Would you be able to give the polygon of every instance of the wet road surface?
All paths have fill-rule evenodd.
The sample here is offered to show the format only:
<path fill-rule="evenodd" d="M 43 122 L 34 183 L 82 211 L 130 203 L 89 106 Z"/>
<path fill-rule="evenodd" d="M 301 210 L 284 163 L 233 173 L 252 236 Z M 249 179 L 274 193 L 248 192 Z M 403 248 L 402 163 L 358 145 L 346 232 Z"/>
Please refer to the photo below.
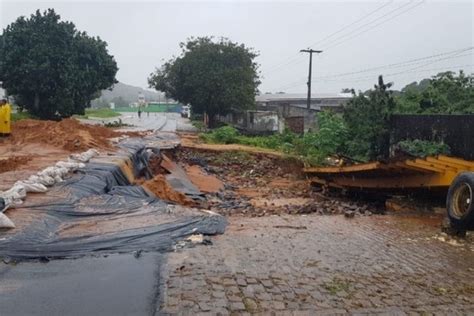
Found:
<path fill-rule="evenodd" d="M 137 259 L 131 254 L 123 254 L 104 257 L 89 257 L 72 260 L 57 260 L 46 263 L 32 262 L 26 262 L 15 265 L 6 265 L 0 262 L 0 315 L 7 315 L 151 315 L 155 313 L 159 298 L 160 267 L 163 259 L 160 254 L 144 254 Z"/>
<path fill-rule="evenodd" d="M 123 123 L 133 125 L 130 127 L 122 128 L 123 130 L 138 131 L 144 131 L 148 130 L 168 132 L 185 131 L 192 131 L 196 130 L 187 118 L 182 118 L 179 113 L 149 113 L 149 115 L 143 112 L 140 118 L 139 118 L 137 113 L 133 112 L 122 112 L 120 117 L 116 117 L 107 119 L 81 119 L 81 121 L 90 124 L 100 124 L 117 121 L 119 119 L 121 119 Z"/>
<path fill-rule="evenodd" d="M 224 235 L 213 237 L 214 245 L 189 249 L 169 255 L 166 276 L 166 286 L 163 310 L 172 314 L 177 312 L 223 314 L 260 313 L 264 315 L 274 311 L 278 315 L 371 315 L 375 314 L 392 315 L 463 315 L 474 314 L 474 250 L 472 241 L 449 244 L 439 237 L 440 228 L 432 219 L 418 218 L 408 218 L 392 215 L 363 217 L 348 219 L 341 215 L 328 216 L 312 214 L 307 216 L 295 215 L 270 216 L 254 218 L 231 216 L 229 227 Z"/>

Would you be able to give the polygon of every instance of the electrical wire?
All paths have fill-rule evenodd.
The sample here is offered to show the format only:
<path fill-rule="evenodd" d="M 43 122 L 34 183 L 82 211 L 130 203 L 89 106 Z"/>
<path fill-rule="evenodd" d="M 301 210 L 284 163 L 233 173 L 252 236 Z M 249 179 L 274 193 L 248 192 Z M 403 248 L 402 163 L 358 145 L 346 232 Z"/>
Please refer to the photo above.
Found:
<path fill-rule="evenodd" d="M 351 36 L 349 35 L 353 34 L 353 32 L 352 32 L 341 37 L 339 39 L 349 36 L 351 37 L 339 42 L 335 42 L 332 44 L 324 48 L 325 51 L 340 45 L 346 42 L 375 28 L 394 19 L 395 18 L 407 12 L 412 10 L 417 7 L 421 5 L 426 1 L 424 0 L 407 9 L 387 19 L 364 30 Z M 377 19 L 369 23 L 365 25 L 367 25 L 374 22 L 378 20 L 379 19 Z M 407 5 L 405 5 L 400 7 L 399 8 L 403 7 Z"/>

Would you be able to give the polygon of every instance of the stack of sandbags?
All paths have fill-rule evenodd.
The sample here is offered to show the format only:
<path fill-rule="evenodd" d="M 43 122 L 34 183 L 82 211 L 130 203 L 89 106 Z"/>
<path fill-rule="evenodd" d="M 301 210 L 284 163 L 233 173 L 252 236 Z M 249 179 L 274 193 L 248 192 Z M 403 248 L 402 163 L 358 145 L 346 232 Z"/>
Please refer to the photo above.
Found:
<path fill-rule="evenodd" d="M 85 167 L 84 163 L 89 161 L 92 158 L 100 154 L 96 149 L 89 149 L 89 150 L 80 154 L 75 154 L 71 155 L 68 161 L 60 161 L 55 164 L 55 166 L 48 167 L 25 180 L 18 181 L 8 190 L 0 193 L 0 228 L 14 228 L 15 226 L 13 222 L 7 217 L 3 213 L 8 207 L 21 204 L 26 197 L 28 192 L 46 192 L 48 187 L 53 186 L 54 184 L 62 182 L 64 178 L 68 173 Z"/>

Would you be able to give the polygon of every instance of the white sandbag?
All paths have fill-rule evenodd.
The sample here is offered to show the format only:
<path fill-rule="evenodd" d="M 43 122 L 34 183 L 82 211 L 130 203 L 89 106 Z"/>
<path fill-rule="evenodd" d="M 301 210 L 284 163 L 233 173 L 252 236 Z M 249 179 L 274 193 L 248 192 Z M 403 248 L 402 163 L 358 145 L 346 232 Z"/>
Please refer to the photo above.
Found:
<path fill-rule="evenodd" d="M 69 170 L 67 168 L 61 167 L 56 167 L 57 169 L 57 175 L 61 176 L 62 177 L 63 177 L 68 174 Z"/>
<path fill-rule="evenodd" d="M 23 181 L 23 182 L 30 183 L 39 183 L 39 181 L 40 177 L 36 175 L 31 175 L 28 179 Z"/>
<path fill-rule="evenodd" d="M 6 214 L 0 213 L 0 228 L 9 228 L 7 229 L 15 228 L 15 224 L 5 215 Z"/>
<path fill-rule="evenodd" d="M 21 181 L 19 181 L 15 183 L 15 185 L 18 184 L 22 185 L 25 188 L 26 192 L 34 192 L 36 193 L 41 192 L 45 192 L 48 190 L 47 187 L 40 183 L 33 183 Z"/>
<path fill-rule="evenodd" d="M 82 162 L 87 162 L 92 158 L 99 155 L 99 153 L 97 150 L 93 149 L 90 149 L 85 152 L 78 154 L 74 154 L 70 155 L 70 157 L 72 160 L 76 160 Z"/>
<path fill-rule="evenodd" d="M 52 177 L 54 177 L 56 174 L 56 168 L 54 167 L 48 167 L 39 172 L 38 173 L 39 176 L 46 175 Z"/>
<path fill-rule="evenodd" d="M 6 191 L 2 192 L 0 192 L 0 197 L 4 198 L 5 200 L 9 199 L 10 200 L 20 200 L 26 197 L 26 191 L 24 186 L 20 184 L 15 184 L 13 187 Z"/>
<path fill-rule="evenodd" d="M 45 175 L 40 175 L 39 178 L 38 183 L 40 183 L 46 186 L 50 186 L 54 185 L 56 181 L 52 177 Z"/>
<path fill-rule="evenodd" d="M 65 168 L 72 171 L 80 168 L 84 168 L 85 166 L 85 164 L 72 161 L 60 161 L 56 163 L 56 166 L 61 168 Z"/>
<path fill-rule="evenodd" d="M 59 183 L 64 181 L 61 176 L 57 175 L 53 177 L 55 178 L 54 179 L 56 183 Z"/>

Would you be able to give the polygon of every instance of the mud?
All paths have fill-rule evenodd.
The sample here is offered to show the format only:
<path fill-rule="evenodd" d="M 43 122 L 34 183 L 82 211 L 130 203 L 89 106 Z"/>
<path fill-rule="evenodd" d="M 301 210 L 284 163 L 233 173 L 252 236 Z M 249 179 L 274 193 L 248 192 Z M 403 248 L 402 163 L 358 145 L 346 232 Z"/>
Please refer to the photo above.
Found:
<path fill-rule="evenodd" d="M 51 121 L 42 121 L 29 119 L 19 121 L 12 124 L 12 134 L 7 142 L 18 145 L 34 143 L 46 144 L 72 152 L 84 151 L 90 148 L 103 149 L 111 149 L 112 145 L 108 139 L 121 136 L 126 133 L 116 131 L 102 126 L 83 124 L 74 119 L 65 119 L 59 122 Z"/>
<path fill-rule="evenodd" d="M 191 166 L 185 166 L 185 170 L 189 179 L 201 192 L 208 193 L 216 193 L 224 189 L 224 185 L 216 176 L 208 174 L 204 171 L 197 165 L 193 165 Z"/>
<path fill-rule="evenodd" d="M 35 174 L 40 170 L 55 164 L 57 161 L 67 159 L 70 152 L 50 145 L 38 143 L 18 144 L 13 144 L 0 144 L 0 159 L 8 159 L 14 157 L 27 157 L 19 161 L 22 163 L 7 164 L 5 167 L 0 164 L 0 168 L 4 167 L 3 172 L 0 172 L 0 190 L 7 190 L 17 181 L 21 179 L 26 179 L 31 175 Z"/>
<path fill-rule="evenodd" d="M 12 157 L 4 158 L 0 158 L 0 173 L 2 173 L 13 170 L 17 169 L 19 166 L 24 165 L 28 163 L 28 161 L 32 160 L 32 156 L 14 156 Z"/>
<path fill-rule="evenodd" d="M 166 179 L 165 175 L 159 174 L 152 179 L 148 180 L 141 183 L 141 185 L 161 199 L 167 201 L 174 202 L 181 205 L 190 206 L 194 206 L 196 203 L 184 195 L 184 194 L 173 189 Z"/>

